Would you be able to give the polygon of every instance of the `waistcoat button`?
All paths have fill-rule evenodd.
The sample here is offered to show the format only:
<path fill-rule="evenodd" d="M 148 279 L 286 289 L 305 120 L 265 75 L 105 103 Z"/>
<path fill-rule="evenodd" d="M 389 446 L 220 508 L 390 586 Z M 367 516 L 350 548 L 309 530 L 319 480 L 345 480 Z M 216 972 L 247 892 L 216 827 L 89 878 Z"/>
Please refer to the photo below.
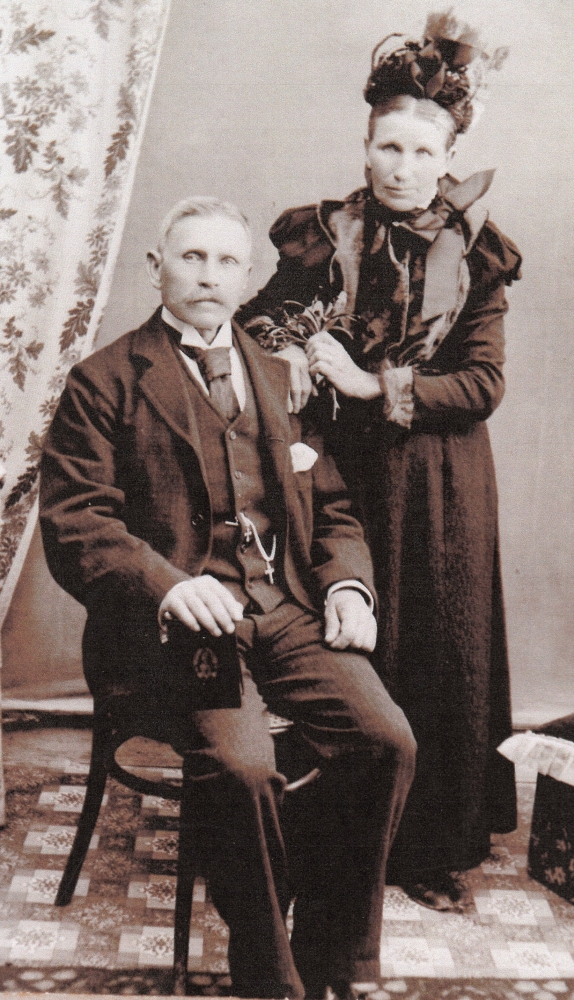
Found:
<path fill-rule="evenodd" d="M 233 430 L 232 429 L 229 433 L 229 437 L 231 440 L 235 440 L 237 436 L 236 432 Z"/>
<path fill-rule="evenodd" d="M 236 479 L 240 479 L 242 476 L 242 475 L 241 471 L 236 470 L 234 474 Z"/>

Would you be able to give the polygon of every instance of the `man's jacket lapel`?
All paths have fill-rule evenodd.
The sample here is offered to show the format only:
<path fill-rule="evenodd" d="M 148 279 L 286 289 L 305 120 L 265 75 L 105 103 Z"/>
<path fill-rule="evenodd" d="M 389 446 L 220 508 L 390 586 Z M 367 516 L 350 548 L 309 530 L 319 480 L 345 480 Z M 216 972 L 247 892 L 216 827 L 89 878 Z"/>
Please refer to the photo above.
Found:
<path fill-rule="evenodd" d="M 146 326 L 139 330 L 133 344 L 131 355 L 132 361 L 139 375 L 139 383 L 141 390 L 162 419 L 170 426 L 172 430 L 186 441 L 194 451 L 199 462 L 204 480 L 206 480 L 201 441 L 185 382 L 185 374 L 176 356 L 166 326 L 161 320 L 161 306 Z"/>
<path fill-rule="evenodd" d="M 185 374 L 174 352 L 167 329 L 158 310 L 147 324 L 137 332 L 132 349 L 132 362 L 139 376 L 139 383 L 141 390 L 162 419 L 193 448 L 199 462 L 203 477 L 207 481 L 201 440 L 185 383 Z M 291 438 L 288 411 L 289 381 L 285 364 L 281 360 L 262 351 L 238 325 L 233 323 L 234 335 L 250 379 L 258 406 L 266 440 L 279 481 L 284 484 L 290 456 L 289 449 Z"/>

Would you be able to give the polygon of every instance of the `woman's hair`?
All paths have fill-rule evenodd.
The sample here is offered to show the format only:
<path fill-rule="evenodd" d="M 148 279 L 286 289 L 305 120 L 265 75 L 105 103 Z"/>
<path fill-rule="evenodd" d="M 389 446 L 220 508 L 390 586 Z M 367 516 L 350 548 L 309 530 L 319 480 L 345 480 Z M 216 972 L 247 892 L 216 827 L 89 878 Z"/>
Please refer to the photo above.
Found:
<path fill-rule="evenodd" d="M 457 134 L 457 127 L 455 119 L 447 110 L 431 100 L 402 93 L 376 103 L 372 106 L 368 123 L 368 138 L 371 142 L 374 134 L 375 124 L 377 119 L 393 112 L 408 112 L 422 119 L 430 122 L 443 130 L 445 135 L 445 147 L 448 151 L 454 144 Z"/>
<path fill-rule="evenodd" d="M 389 101 L 402 97 L 416 98 L 422 105 L 431 102 L 449 114 L 453 120 L 456 134 L 466 132 L 470 125 L 481 96 L 485 92 L 487 74 L 492 69 L 500 69 L 508 53 L 507 48 L 498 48 L 491 57 L 487 55 L 476 32 L 466 24 L 459 23 L 450 11 L 429 15 L 422 41 L 402 40 L 403 36 L 394 34 L 386 36 L 375 48 L 372 55 L 371 71 L 364 90 L 365 100 L 375 109 L 387 107 Z"/>

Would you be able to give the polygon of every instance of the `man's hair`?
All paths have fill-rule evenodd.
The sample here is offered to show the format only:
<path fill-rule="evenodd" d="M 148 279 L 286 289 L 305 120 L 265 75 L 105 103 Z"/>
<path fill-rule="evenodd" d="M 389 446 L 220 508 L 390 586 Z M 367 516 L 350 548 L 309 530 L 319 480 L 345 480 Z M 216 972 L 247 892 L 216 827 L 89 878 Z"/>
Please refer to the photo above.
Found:
<path fill-rule="evenodd" d="M 251 240 L 252 236 L 251 228 L 248 220 L 244 213 L 236 206 L 229 202 L 221 200 L 213 196 L 190 196 L 180 201 L 173 206 L 161 222 L 158 233 L 157 248 L 159 252 L 163 253 L 166 240 L 173 226 L 181 219 L 191 216 L 211 216 L 218 215 L 227 217 L 242 225 Z"/>

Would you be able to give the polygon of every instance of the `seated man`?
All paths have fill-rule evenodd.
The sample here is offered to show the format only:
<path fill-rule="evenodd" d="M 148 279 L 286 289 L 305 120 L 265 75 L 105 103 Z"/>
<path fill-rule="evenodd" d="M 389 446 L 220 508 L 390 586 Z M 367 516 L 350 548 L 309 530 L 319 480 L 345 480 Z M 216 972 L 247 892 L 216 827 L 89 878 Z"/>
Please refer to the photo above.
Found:
<path fill-rule="evenodd" d="M 235 634 L 242 670 L 241 707 L 190 711 L 187 734 L 179 739 L 221 776 L 207 784 L 218 823 L 201 848 L 214 902 L 230 929 L 229 958 L 234 994 L 245 997 L 322 997 L 329 985 L 341 998 L 350 995 L 353 982 L 377 983 L 386 856 L 412 779 L 415 747 L 406 718 L 388 695 L 366 657 L 355 650 L 373 650 L 376 635 L 370 557 L 337 469 L 313 427 L 306 428 L 303 443 L 301 417 L 288 414 L 289 370 L 285 361 L 266 354 L 231 321 L 248 280 L 252 242 L 247 221 L 235 207 L 212 198 L 191 198 L 176 205 L 162 225 L 157 249 L 148 254 L 149 275 L 164 303 L 147 322 L 73 368 L 46 441 L 42 470 L 41 520 L 48 563 L 56 580 L 88 609 L 83 655 L 87 680 L 94 695 L 137 690 L 148 694 L 153 707 L 166 699 L 163 646 L 170 619 L 214 635 Z M 277 770 L 265 707 L 296 722 L 309 759 L 321 768 L 319 780 L 291 798 L 297 813 L 284 838 L 280 802 L 285 779 Z M 284 919 L 292 896 L 296 897 L 293 934 L 289 942 Z"/>

